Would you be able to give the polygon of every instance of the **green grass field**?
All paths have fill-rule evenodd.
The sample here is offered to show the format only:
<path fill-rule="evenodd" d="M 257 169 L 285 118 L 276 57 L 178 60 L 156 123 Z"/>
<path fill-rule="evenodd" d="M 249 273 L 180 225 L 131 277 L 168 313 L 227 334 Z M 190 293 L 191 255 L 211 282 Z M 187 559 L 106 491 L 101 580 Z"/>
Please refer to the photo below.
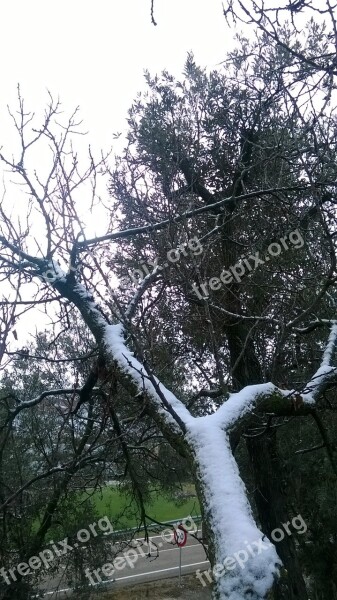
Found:
<path fill-rule="evenodd" d="M 96 491 L 91 498 L 99 515 L 105 515 L 120 528 L 135 527 L 139 522 L 139 518 L 137 520 L 135 503 L 131 502 L 130 497 L 122 493 L 118 488 L 107 486 L 100 491 Z M 151 502 L 146 505 L 146 511 L 148 516 L 158 521 L 166 521 L 179 519 L 191 515 L 200 515 L 200 510 L 199 503 L 192 486 L 186 486 L 184 493 L 190 496 L 182 501 L 169 498 L 158 492 L 152 492 L 152 497 Z"/>

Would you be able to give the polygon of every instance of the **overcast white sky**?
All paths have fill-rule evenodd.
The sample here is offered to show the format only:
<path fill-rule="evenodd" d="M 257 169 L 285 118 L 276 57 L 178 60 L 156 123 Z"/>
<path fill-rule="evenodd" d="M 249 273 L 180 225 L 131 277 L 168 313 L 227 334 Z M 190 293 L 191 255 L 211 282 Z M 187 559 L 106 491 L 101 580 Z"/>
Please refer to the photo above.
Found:
<path fill-rule="evenodd" d="M 2 89 L 0 107 L 2 112 L 8 102 L 13 104 L 16 93 L 16 84 L 20 83 L 28 105 L 35 109 L 42 108 L 46 98 L 45 91 L 47 87 L 55 96 L 59 95 L 67 109 L 80 105 L 86 128 L 90 133 L 89 138 L 95 147 L 106 148 L 112 144 L 112 132 L 124 129 L 126 112 L 137 92 L 143 87 L 143 69 L 148 68 L 153 74 L 166 68 L 175 74 L 180 74 L 188 51 L 193 50 L 197 60 L 202 66 L 215 67 L 224 57 L 233 35 L 226 24 L 220 0 L 155 0 L 155 15 L 158 25 L 153 27 L 150 17 L 150 0 L 17 0 L 10 2 L 1 2 L 0 36 L 1 74 Z"/>
<path fill-rule="evenodd" d="M 89 132 L 84 145 L 91 143 L 94 150 L 107 149 L 114 145 L 112 133 L 125 130 L 127 111 L 139 90 L 144 89 L 143 71 L 147 68 L 153 75 L 164 69 L 180 76 L 188 52 L 192 50 L 198 64 L 214 69 L 224 58 L 232 42 L 234 32 L 229 29 L 223 16 L 221 0 L 155 0 L 156 28 L 151 23 L 149 0 L 8 0 L 1 3 L 0 20 L 1 89 L 0 102 L 0 145 L 6 155 L 10 155 L 15 140 L 13 127 L 8 118 L 6 104 L 16 109 L 18 82 L 27 108 L 41 115 L 47 101 L 47 88 L 55 98 L 59 96 L 67 114 L 79 104 L 85 130 Z M 17 187 L 6 190 L 10 204 L 17 205 Z M 96 228 L 107 227 L 96 218 L 86 233 L 96 235 Z M 42 326 L 43 315 L 35 321 L 30 319 L 30 326 Z M 40 169 L 45 157 L 41 154 L 36 168 Z"/>

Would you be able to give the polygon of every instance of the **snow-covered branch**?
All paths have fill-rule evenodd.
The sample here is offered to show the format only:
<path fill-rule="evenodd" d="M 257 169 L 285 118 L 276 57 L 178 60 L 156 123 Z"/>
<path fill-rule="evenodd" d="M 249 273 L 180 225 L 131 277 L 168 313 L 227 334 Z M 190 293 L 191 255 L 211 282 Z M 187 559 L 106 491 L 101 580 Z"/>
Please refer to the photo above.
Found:
<path fill-rule="evenodd" d="M 118 365 L 133 381 L 136 385 L 139 392 L 145 393 L 151 400 L 159 414 L 163 417 L 167 423 L 181 431 L 181 424 L 184 430 L 187 423 L 194 419 L 185 405 L 155 377 L 145 369 L 145 368 L 134 356 L 125 344 L 123 336 L 123 327 L 121 323 L 115 325 L 106 325 L 105 330 L 104 342 L 107 352 Z"/>
<path fill-rule="evenodd" d="M 258 400 L 260 400 L 271 396 L 277 389 L 272 383 L 268 383 L 264 384 L 260 384 L 247 386 L 239 392 L 232 394 L 226 402 L 212 415 L 210 417 L 219 427 L 228 430 L 244 416 L 252 411 L 256 407 Z"/>
<path fill-rule="evenodd" d="M 196 419 L 188 424 L 187 439 L 194 449 L 200 485 L 204 499 L 204 517 L 210 528 L 214 533 L 214 540 L 210 549 L 214 563 L 220 567 L 227 564 L 226 559 L 237 556 L 245 559 L 244 568 L 237 562 L 233 570 L 233 565 L 222 571 L 223 575 L 217 581 L 219 597 L 231 600 L 242 598 L 262 599 L 272 587 L 281 563 L 274 547 L 257 527 L 247 497 L 246 490 L 230 447 L 228 436 L 217 424 L 217 413 L 213 418 L 209 416 Z M 241 409 L 246 398 L 246 405 L 256 397 L 256 393 L 245 392 L 242 398 Z M 233 418 L 235 410 L 233 408 L 227 415 L 229 421 Z M 255 553 L 254 548 L 258 547 L 259 551 Z"/>
<path fill-rule="evenodd" d="M 333 376 L 337 373 L 337 368 L 331 365 L 337 345 L 337 323 L 335 322 L 332 326 L 327 344 L 323 354 L 321 365 L 309 382 L 308 382 L 302 395 L 304 402 L 314 404 L 322 390 Z"/>

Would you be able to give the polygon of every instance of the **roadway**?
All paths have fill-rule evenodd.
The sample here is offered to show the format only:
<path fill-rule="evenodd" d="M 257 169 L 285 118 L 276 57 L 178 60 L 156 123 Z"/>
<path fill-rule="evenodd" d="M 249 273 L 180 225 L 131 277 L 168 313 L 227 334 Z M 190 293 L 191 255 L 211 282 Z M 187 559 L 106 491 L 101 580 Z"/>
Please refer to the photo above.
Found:
<path fill-rule="evenodd" d="M 170 543 L 158 535 L 150 536 L 148 545 L 140 538 L 133 540 L 131 546 L 125 546 L 125 542 L 115 543 L 112 547 L 110 562 L 119 565 L 111 577 L 104 575 L 104 566 L 96 569 L 89 569 L 88 576 L 88 585 L 93 588 L 115 589 L 124 587 L 132 584 L 141 583 L 179 576 L 179 556 L 180 550 L 174 542 Z M 182 575 L 193 573 L 198 569 L 203 570 L 209 567 L 203 546 L 194 538 L 188 534 L 186 545 L 181 550 L 181 571 Z M 63 576 L 48 581 L 43 587 L 45 592 L 44 597 L 54 600 L 71 596 L 71 588 L 65 586 L 62 582 Z M 108 575 L 108 566 L 105 571 Z M 120 560 L 116 563 L 117 556 Z"/>

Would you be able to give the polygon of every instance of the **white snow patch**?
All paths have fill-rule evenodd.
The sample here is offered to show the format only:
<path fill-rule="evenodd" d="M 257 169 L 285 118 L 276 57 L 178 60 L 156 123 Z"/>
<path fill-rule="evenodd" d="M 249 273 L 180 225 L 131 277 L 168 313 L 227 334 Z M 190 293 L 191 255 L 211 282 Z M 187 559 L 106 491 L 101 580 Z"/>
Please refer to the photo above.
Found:
<path fill-rule="evenodd" d="M 85 300 L 86 300 L 89 311 L 95 314 L 96 321 L 101 325 L 104 326 L 106 325 L 106 321 L 98 308 L 98 306 L 94 299 L 93 294 L 86 290 L 86 289 L 81 283 L 77 283 L 74 287 L 74 291 Z"/>
<path fill-rule="evenodd" d="M 223 564 L 225 559 L 233 556 L 234 552 L 247 551 L 248 559 L 244 564 L 244 569 L 237 565 L 234 570 L 228 570 L 219 580 L 219 585 L 222 593 L 230 600 L 242 599 L 250 589 L 252 599 L 261 600 L 270 589 L 278 573 L 281 561 L 277 555 L 275 548 L 257 527 L 247 497 L 246 490 L 231 450 L 227 434 L 212 420 L 208 417 L 201 417 L 188 424 L 188 438 L 195 449 L 201 477 L 204 482 L 204 489 L 206 504 L 205 508 L 209 515 L 211 526 L 215 534 L 215 551 L 217 564 Z M 260 540 L 263 536 L 266 547 L 261 552 L 251 556 L 247 550 L 247 545 Z"/>
<path fill-rule="evenodd" d="M 306 404 L 314 404 L 317 393 L 323 382 L 336 372 L 337 368 L 330 365 L 336 348 L 337 338 L 337 324 L 335 321 L 331 328 L 329 337 L 323 356 L 320 368 L 316 372 L 307 385 L 302 396 Z"/>
<path fill-rule="evenodd" d="M 104 341 L 108 349 L 112 356 L 123 370 L 130 375 L 137 384 L 139 391 L 145 390 L 157 404 L 161 414 L 165 413 L 166 417 L 171 423 L 176 423 L 165 407 L 152 382 L 149 380 L 149 376 L 144 367 L 134 356 L 132 352 L 125 346 L 123 335 L 123 325 L 119 323 L 115 325 L 105 325 L 105 336 Z M 154 381 L 167 401 L 176 413 L 185 424 L 194 420 L 186 406 L 153 375 Z"/>
<path fill-rule="evenodd" d="M 337 334 L 337 323 L 334 323 L 331 328 L 329 337 L 327 345 L 325 349 L 322 361 L 321 366 L 330 366 L 332 357 L 336 346 Z"/>
<path fill-rule="evenodd" d="M 306 404 L 315 404 L 316 393 L 324 380 L 329 378 L 332 374 L 336 372 L 336 368 L 328 365 L 322 365 L 315 374 L 306 386 L 303 394 L 302 395 L 303 399 Z"/>
<path fill-rule="evenodd" d="M 277 389 L 272 383 L 264 383 L 266 384 L 251 385 L 244 388 L 239 392 L 231 394 L 229 398 L 217 411 L 209 417 L 220 426 L 226 428 L 234 424 L 241 417 L 248 412 L 250 412 L 254 407 L 257 399 L 261 396 L 265 396 L 270 394 Z"/>

